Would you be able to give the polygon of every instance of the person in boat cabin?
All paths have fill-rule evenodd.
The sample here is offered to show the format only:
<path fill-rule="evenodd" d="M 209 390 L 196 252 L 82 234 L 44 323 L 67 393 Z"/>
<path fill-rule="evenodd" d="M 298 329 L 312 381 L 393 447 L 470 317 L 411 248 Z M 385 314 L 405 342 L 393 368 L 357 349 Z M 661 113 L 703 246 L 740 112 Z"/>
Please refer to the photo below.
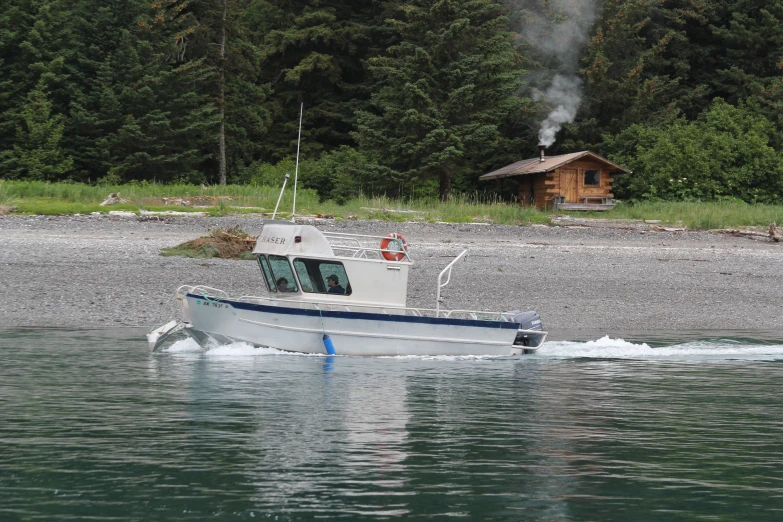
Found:
<path fill-rule="evenodd" d="M 280 292 L 291 292 L 295 291 L 294 289 L 289 287 L 288 285 L 288 281 L 286 278 L 282 277 L 277 280 L 276 285 L 277 283 L 277 290 Z"/>
<path fill-rule="evenodd" d="M 339 279 L 337 275 L 333 274 L 327 277 L 327 284 L 329 287 L 327 293 L 344 295 L 346 292 L 344 288 L 339 285 Z"/>

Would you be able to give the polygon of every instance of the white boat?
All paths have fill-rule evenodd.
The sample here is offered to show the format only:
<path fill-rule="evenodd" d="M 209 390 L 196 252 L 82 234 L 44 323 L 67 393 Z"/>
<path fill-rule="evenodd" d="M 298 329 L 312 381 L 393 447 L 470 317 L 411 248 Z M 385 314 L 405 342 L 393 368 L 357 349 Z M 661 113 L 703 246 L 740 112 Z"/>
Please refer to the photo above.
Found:
<path fill-rule="evenodd" d="M 442 288 L 449 284 L 454 264 L 466 254 L 466 250 L 452 260 L 439 274 L 435 309 L 406 307 L 409 270 L 413 263 L 402 235 L 373 236 L 321 231 L 312 226 L 280 221 L 265 222 L 254 250 L 269 295 L 232 297 L 222 290 L 203 286 L 181 286 L 175 294 L 177 318 L 150 332 L 147 338 L 153 351 L 166 343 L 175 335 L 186 334 L 201 344 L 242 342 L 292 352 L 368 356 L 425 355 L 517 355 L 533 352 L 541 346 L 547 335 L 536 312 L 496 312 L 440 309 Z"/>

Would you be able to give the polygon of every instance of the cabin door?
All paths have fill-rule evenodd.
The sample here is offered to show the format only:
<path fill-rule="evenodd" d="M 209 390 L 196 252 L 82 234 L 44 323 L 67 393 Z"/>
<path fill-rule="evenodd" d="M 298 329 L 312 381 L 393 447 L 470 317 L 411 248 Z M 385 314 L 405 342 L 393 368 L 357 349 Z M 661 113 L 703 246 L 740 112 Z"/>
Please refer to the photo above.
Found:
<path fill-rule="evenodd" d="M 561 172 L 561 195 L 565 196 L 565 202 L 572 203 L 578 202 L 577 185 L 578 171 L 574 169 L 563 169 Z"/>

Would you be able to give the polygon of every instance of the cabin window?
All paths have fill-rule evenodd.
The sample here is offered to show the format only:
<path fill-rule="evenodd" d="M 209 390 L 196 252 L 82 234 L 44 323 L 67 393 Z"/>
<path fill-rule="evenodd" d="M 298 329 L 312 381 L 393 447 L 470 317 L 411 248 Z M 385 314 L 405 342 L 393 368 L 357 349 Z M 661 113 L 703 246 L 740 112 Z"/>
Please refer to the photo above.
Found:
<path fill-rule="evenodd" d="M 265 256 L 260 255 L 256 258 L 264 276 L 265 282 L 269 291 L 273 292 L 277 291 L 273 276 L 267 260 Z"/>
<path fill-rule="evenodd" d="M 584 185 L 590 185 L 595 186 L 600 185 L 600 170 L 584 170 Z"/>
<path fill-rule="evenodd" d="M 350 295 L 352 291 L 346 272 L 342 263 L 338 262 L 315 259 L 310 259 L 296 258 L 293 263 L 295 269 L 300 281 L 304 292 L 329 294 L 338 295 Z"/>
<path fill-rule="evenodd" d="M 269 263 L 273 277 L 274 285 L 277 291 L 284 292 L 294 292 L 298 291 L 297 283 L 287 257 L 271 255 L 268 258 Z"/>

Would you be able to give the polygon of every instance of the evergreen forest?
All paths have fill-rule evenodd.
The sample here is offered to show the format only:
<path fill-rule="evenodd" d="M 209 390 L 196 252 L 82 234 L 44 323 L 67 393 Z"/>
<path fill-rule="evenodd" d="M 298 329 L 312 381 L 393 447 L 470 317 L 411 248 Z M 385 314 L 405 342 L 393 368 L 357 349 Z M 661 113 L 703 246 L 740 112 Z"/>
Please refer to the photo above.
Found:
<path fill-rule="evenodd" d="M 344 201 L 359 194 L 448 199 L 453 194 L 486 191 L 510 200 L 516 192 L 515 182 L 480 182 L 478 176 L 537 153 L 539 141 L 549 146 L 548 155 L 589 149 L 634 171 L 616 180 L 615 195 L 630 200 L 783 202 L 783 0 L 159 0 L 0 0 L 0 179 L 95 183 L 176 183 L 281 185 L 282 175 L 295 169 L 301 108 L 300 182 L 324 200 Z"/>

